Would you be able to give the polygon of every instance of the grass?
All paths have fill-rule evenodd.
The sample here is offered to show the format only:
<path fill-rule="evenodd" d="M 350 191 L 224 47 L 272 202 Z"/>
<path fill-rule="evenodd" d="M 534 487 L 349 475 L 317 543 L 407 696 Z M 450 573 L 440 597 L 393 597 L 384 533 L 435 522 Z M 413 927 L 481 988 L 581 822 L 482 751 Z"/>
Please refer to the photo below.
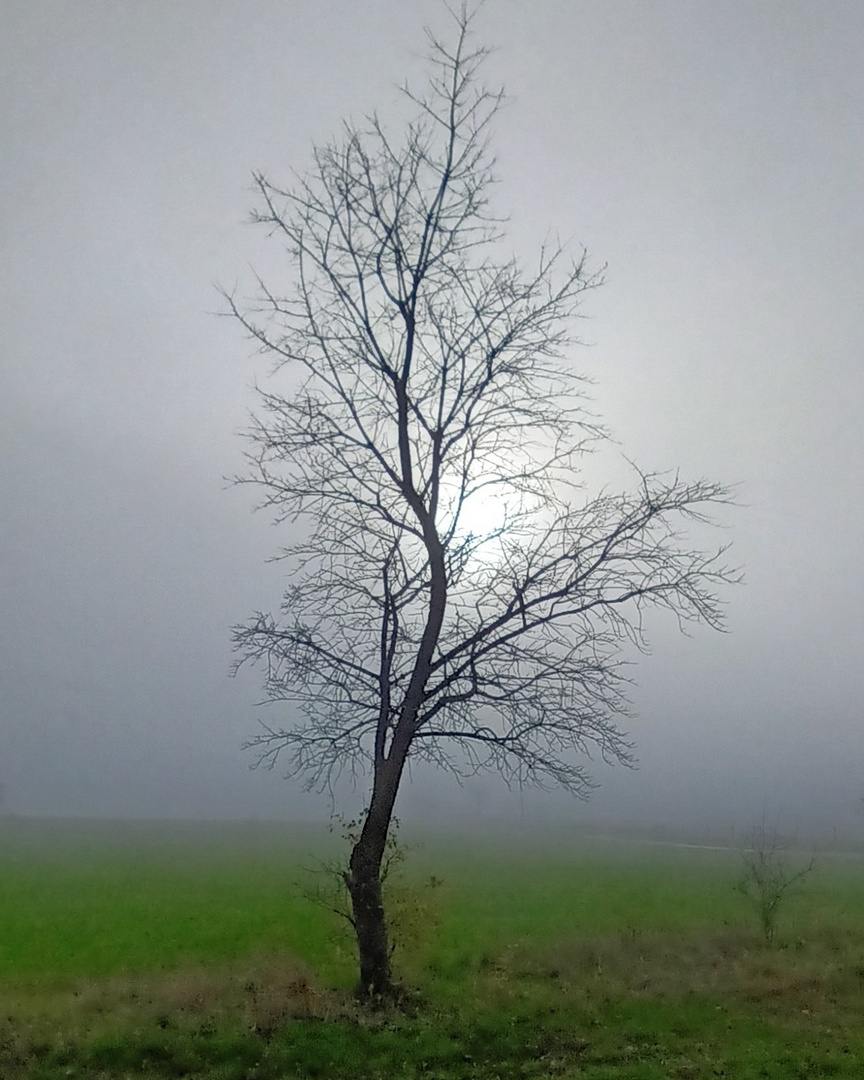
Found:
<path fill-rule="evenodd" d="M 302 899 L 296 885 L 310 854 L 333 842 L 323 833 L 268 826 L 119 825 L 5 821 L 0 832 L 0 1076 L 6 1079 L 187 1077 L 191 1080 L 285 1080 L 289 1078 L 524 1078 L 553 1076 L 606 1080 L 714 1077 L 859 1077 L 864 1074 L 864 917 L 864 866 L 827 859 L 780 915 L 779 947 L 770 950 L 760 941 L 754 917 L 732 887 L 740 866 L 729 853 L 559 842 L 551 852 L 431 841 L 408 861 L 419 881 L 432 872 L 446 882 L 434 895 L 438 922 L 403 948 L 399 962 L 409 984 L 420 990 L 413 1010 L 365 1015 L 351 1002 L 352 957 L 342 930 L 325 912 Z"/>
<path fill-rule="evenodd" d="M 23 976 L 98 976 L 157 967 L 172 968 L 192 961 L 216 962 L 260 949 L 288 950 L 313 962 L 326 952 L 326 938 L 320 931 L 321 919 L 296 892 L 298 850 L 283 836 L 272 851 L 245 847 L 243 830 L 231 829 L 221 846 L 215 829 L 165 831 L 165 848 L 160 848 L 157 829 L 131 829 L 125 839 L 113 831 L 56 825 L 55 845 L 45 833 L 49 823 L 24 823 L 18 828 L 33 839 L 33 854 L 25 857 L 21 835 L 0 877 L 0 979 Z M 260 839 L 249 829 L 249 839 Z"/>

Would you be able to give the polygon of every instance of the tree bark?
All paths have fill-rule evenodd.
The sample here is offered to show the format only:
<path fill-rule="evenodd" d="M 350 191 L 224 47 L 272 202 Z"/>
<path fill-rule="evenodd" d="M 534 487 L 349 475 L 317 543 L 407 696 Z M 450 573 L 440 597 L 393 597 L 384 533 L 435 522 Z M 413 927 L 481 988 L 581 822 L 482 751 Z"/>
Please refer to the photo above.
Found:
<path fill-rule="evenodd" d="M 382 859 L 378 855 L 379 837 L 371 836 L 359 838 L 352 852 L 346 878 L 351 898 L 359 958 L 359 982 L 356 995 L 363 1000 L 372 1002 L 385 1000 L 393 996 L 393 986 L 389 944 L 382 897 L 381 870 Z"/>
<path fill-rule="evenodd" d="M 352 851 L 345 879 L 351 897 L 354 925 L 358 948 L 360 973 L 357 996 L 364 1001 L 379 1002 L 393 998 L 395 991 L 390 960 L 390 949 L 382 893 L 381 870 L 405 753 L 394 756 L 391 749 L 391 756 L 383 762 L 375 781 L 372 797 L 359 838 Z"/>

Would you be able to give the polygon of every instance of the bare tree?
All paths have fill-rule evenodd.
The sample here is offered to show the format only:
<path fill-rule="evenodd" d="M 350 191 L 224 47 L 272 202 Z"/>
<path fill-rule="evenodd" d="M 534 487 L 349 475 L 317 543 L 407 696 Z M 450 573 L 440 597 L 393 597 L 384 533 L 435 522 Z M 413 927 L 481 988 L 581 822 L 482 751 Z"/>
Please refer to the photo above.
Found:
<path fill-rule="evenodd" d="M 259 280 L 257 300 L 242 304 L 228 294 L 230 309 L 274 363 L 304 373 L 287 391 L 265 389 L 252 431 L 251 475 L 277 519 L 305 522 L 305 537 L 283 553 L 292 575 L 279 618 L 261 612 L 234 632 L 240 659 L 264 665 L 267 703 L 291 706 L 287 721 L 265 727 L 251 743 L 267 766 L 283 755 L 290 774 L 325 790 L 344 769 L 371 775 L 371 792 L 346 873 L 358 945 L 361 995 L 373 998 L 393 992 L 380 877 L 395 801 L 408 757 L 427 758 L 460 775 L 496 771 L 510 784 L 553 784 L 585 797 L 594 785 L 581 760 L 591 749 L 608 761 L 631 762 L 631 745 L 617 725 L 627 710 L 622 645 L 643 646 L 642 618 L 649 605 L 671 610 L 681 622 L 723 623 L 714 587 L 732 578 L 719 553 L 693 550 L 679 529 L 728 495 L 719 484 L 637 473 L 633 492 L 587 496 L 579 484 L 579 461 L 604 434 L 583 408 L 583 380 L 570 365 L 573 320 L 583 295 L 600 279 L 560 247 L 543 247 L 531 272 L 495 254 L 503 225 L 489 207 L 494 164 L 487 147 L 488 128 L 502 98 L 477 81 L 485 50 L 471 45 L 469 13 L 461 10 L 452 47 L 429 35 L 431 73 L 424 93 L 403 89 L 416 113 L 398 140 L 375 115 L 345 128 L 340 141 L 315 149 L 313 169 L 285 190 L 258 174 L 259 222 L 282 240 L 294 273 L 285 291 Z"/>
<path fill-rule="evenodd" d="M 804 878 L 811 873 L 815 865 L 815 855 L 811 856 L 808 862 L 795 869 L 791 868 L 784 854 L 785 850 L 776 829 L 768 828 L 764 821 L 752 829 L 748 845 L 740 850 L 743 867 L 742 875 L 735 887 L 756 909 L 763 934 L 768 945 L 773 945 L 775 940 L 778 910 L 784 900 L 799 888 Z"/>

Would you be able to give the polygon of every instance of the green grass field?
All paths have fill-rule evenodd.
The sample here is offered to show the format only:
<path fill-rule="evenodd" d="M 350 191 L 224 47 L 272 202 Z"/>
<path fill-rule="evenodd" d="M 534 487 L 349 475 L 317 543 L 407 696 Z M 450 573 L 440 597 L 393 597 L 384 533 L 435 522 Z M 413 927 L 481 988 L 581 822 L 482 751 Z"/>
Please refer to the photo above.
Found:
<path fill-rule="evenodd" d="M 47 822 L 7 819 L 0 826 L 0 1078 L 8 1079 L 189 1077 L 201 1080 L 282 1080 L 286 1078 L 454 1078 L 583 1077 L 589 1080 L 719 1077 L 864 1077 L 864 861 L 824 856 L 799 894 L 784 904 L 775 949 L 761 942 L 755 917 L 732 887 L 741 868 L 735 853 L 558 838 L 545 849 L 524 842 L 510 851 L 503 842 L 431 839 L 409 856 L 400 895 L 406 912 L 415 899 L 423 904 L 422 918 L 407 921 L 396 964 L 415 994 L 405 1011 L 364 1014 L 352 1003 L 353 953 L 339 920 L 300 895 L 316 854 L 334 855 L 336 842 L 325 831 L 278 826 Z M 431 891 L 422 884 L 432 874 L 444 883 Z"/>

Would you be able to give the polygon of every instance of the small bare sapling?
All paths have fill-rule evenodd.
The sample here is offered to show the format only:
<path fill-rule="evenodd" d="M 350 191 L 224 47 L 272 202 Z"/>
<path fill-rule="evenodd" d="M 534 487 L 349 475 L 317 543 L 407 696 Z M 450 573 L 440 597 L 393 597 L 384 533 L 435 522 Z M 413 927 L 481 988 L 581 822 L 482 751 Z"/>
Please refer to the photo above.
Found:
<path fill-rule="evenodd" d="M 775 828 L 767 828 L 764 823 L 752 829 L 749 845 L 741 849 L 740 853 L 743 865 L 743 872 L 735 887 L 756 909 L 765 940 L 770 946 L 775 943 L 778 911 L 784 899 L 799 889 L 804 878 L 811 873 L 815 864 L 815 856 L 811 856 L 806 864 L 796 869 L 784 855 L 785 849 Z"/>

